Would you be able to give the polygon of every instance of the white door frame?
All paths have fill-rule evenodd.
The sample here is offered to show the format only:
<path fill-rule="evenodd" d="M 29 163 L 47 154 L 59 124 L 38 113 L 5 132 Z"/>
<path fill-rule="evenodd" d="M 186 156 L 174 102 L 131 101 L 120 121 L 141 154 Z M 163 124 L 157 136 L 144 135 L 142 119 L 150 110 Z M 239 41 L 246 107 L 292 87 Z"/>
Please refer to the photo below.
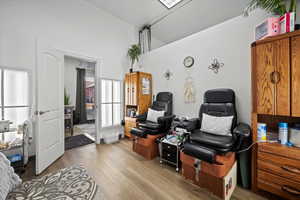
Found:
<path fill-rule="evenodd" d="M 101 135 L 100 134 L 100 118 L 99 120 L 100 112 L 100 103 L 99 105 L 100 99 L 99 88 L 98 88 L 100 84 L 99 85 L 100 69 L 100 58 L 95 58 L 81 54 L 76 53 L 68 51 L 57 49 L 63 53 L 64 57 L 70 57 L 82 60 L 93 63 L 95 63 L 95 96 L 96 114 L 95 125 L 96 135 L 95 142 L 96 144 L 100 144 Z M 63 75 L 63 83 L 65 78 Z"/>

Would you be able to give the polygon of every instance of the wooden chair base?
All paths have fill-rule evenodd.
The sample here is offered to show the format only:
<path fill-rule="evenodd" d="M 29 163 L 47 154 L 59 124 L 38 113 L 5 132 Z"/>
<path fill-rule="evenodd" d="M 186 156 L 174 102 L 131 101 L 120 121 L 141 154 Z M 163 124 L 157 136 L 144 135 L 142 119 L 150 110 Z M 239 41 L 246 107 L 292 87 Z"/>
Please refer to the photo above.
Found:
<path fill-rule="evenodd" d="M 197 177 L 195 169 L 194 167 L 184 163 L 182 163 L 182 176 L 191 181 L 196 185 L 202 188 L 205 188 L 219 198 L 225 200 L 229 200 L 236 186 L 237 182 L 236 177 L 237 179 L 237 168 L 236 161 L 235 163 L 229 171 L 225 176 L 221 178 L 219 177 L 213 176 L 202 171 L 200 171 Z"/>
<path fill-rule="evenodd" d="M 143 138 L 135 137 L 133 141 L 133 151 L 139 154 L 148 160 L 151 160 L 157 157 L 159 154 L 158 144 L 156 143 L 156 139 L 160 137 L 162 137 L 162 135 L 148 135 L 147 138 Z"/>
<path fill-rule="evenodd" d="M 201 167 L 201 171 L 212 176 L 220 178 L 225 176 L 230 170 L 235 162 L 235 153 L 231 152 L 230 152 L 225 155 L 222 156 L 218 155 L 216 157 L 216 161 L 221 164 L 213 164 L 206 162 L 202 161 L 201 164 L 200 169 Z M 194 167 L 195 159 L 194 157 L 187 155 L 182 152 L 181 153 L 180 157 L 182 162 L 189 166 Z"/>

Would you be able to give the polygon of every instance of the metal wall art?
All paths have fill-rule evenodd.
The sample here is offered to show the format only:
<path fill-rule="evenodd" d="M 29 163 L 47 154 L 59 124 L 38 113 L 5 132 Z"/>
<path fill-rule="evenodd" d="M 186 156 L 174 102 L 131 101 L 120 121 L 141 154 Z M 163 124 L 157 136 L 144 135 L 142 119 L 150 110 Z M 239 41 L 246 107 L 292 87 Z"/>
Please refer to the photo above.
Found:
<path fill-rule="evenodd" d="M 166 80 L 170 80 L 170 79 L 173 74 L 168 68 L 164 74 L 164 78 L 165 76 Z"/>
<path fill-rule="evenodd" d="M 207 68 L 209 69 L 213 71 L 213 72 L 217 74 L 219 72 L 220 68 L 224 66 L 224 63 L 220 63 L 216 58 L 214 58 L 212 64 Z"/>

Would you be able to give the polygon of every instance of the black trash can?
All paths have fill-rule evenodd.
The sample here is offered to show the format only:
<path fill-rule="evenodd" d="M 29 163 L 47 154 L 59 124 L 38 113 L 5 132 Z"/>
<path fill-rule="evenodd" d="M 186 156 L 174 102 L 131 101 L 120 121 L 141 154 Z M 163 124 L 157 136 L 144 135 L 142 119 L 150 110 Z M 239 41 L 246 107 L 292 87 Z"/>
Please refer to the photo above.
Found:
<path fill-rule="evenodd" d="M 251 147 L 250 150 L 242 152 L 238 154 L 237 153 L 238 161 L 238 185 L 246 189 L 250 189 L 251 187 Z"/>
<path fill-rule="evenodd" d="M 239 152 L 237 152 L 238 172 L 238 185 L 246 189 L 250 189 L 251 187 L 251 156 L 252 148 L 250 148 L 252 144 L 252 137 L 250 133 L 247 138 L 244 138 L 244 140 L 242 144 L 241 145 Z"/>

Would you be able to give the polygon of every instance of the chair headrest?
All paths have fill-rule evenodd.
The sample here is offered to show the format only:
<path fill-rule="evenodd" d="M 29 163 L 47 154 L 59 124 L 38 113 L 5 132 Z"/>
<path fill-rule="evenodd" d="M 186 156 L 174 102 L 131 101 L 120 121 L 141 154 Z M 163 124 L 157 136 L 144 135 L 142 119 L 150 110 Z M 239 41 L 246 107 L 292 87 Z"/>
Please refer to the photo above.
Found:
<path fill-rule="evenodd" d="M 205 92 L 204 97 L 204 102 L 207 103 L 230 103 L 235 104 L 235 94 L 233 90 L 231 89 L 212 89 L 214 90 L 209 90 Z"/>
<path fill-rule="evenodd" d="M 159 111 L 167 111 L 167 103 L 166 102 L 158 101 L 154 101 L 151 107 L 153 109 Z"/>
<path fill-rule="evenodd" d="M 169 92 L 159 92 L 156 97 L 156 101 L 167 102 L 172 101 L 173 98 L 173 94 Z"/>

